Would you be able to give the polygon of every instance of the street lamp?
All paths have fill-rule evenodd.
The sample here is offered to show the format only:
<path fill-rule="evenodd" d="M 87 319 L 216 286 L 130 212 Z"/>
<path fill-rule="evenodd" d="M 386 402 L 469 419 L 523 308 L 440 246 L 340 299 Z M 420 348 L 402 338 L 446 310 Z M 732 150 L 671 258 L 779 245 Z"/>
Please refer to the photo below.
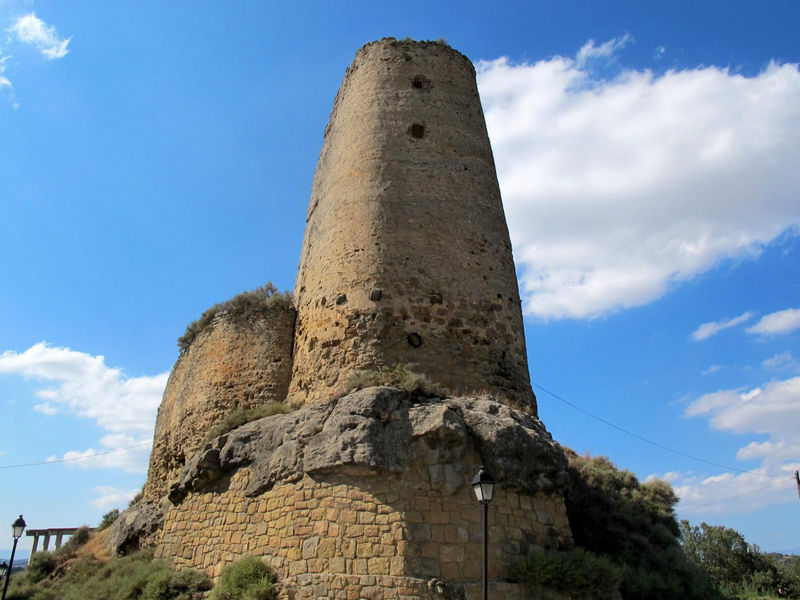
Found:
<path fill-rule="evenodd" d="M 11 574 L 15 552 L 17 546 L 18 540 L 22 535 L 26 526 L 23 516 L 20 514 L 19 518 L 12 523 L 12 533 L 14 540 L 11 554 L 6 571 L 5 582 L 3 587 L 2 600 L 5 600 Z"/>
<path fill-rule="evenodd" d="M 477 500 L 482 504 L 483 520 L 483 574 L 482 578 L 483 600 L 488 600 L 488 506 L 492 499 L 493 495 L 495 481 L 491 475 L 481 465 L 472 482 L 472 486 Z"/>

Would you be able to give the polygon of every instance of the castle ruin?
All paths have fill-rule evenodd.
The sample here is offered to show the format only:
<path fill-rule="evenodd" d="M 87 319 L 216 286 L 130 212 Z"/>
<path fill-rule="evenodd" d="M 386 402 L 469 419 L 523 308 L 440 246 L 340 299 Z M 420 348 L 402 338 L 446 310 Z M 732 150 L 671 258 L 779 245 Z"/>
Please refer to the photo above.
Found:
<path fill-rule="evenodd" d="M 116 522 L 110 536 L 117 552 L 144 545 L 156 545 L 156 555 L 218 577 L 224 565 L 244 556 L 259 555 L 275 569 L 286 598 L 470 598 L 481 576 L 481 516 L 469 483 L 479 464 L 485 465 L 499 483 L 490 513 L 492 587 L 511 599 L 521 592 L 503 582 L 514 559 L 533 549 L 568 547 L 571 537 L 563 497 L 566 480 L 564 455 L 538 419 L 528 373 L 521 309 L 511 247 L 473 66 L 466 57 L 443 43 L 385 39 L 362 46 L 348 69 L 333 107 L 313 185 L 293 306 L 279 304 L 245 321 L 220 313 L 177 359 L 159 411 L 144 498 Z M 352 391 L 352 375 L 405 364 L 449 392 L 433 394 L 381 386 Z M 272 401 L 286 402 L 296 410 L 251 422 L 205 443 L 207 432 L 234 408 L 257 406 Z"/>

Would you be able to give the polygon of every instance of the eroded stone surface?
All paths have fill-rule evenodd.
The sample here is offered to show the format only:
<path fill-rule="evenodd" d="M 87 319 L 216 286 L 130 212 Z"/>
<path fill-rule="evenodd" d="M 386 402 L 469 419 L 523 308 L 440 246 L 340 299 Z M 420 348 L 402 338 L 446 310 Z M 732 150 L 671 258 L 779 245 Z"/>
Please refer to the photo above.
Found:
<path fill-rule="evenodd" d="M 187 493 L 221 489 L 229 475 L 238 468 L 248 467 L 252 474 L 245 495 L 256 496 L 280 482 L 295 482 L 304 476 L 333 471 L 344 473 L 357 471 L 364 474 L 401 473 L 418 461 L 426 465 L 433 488 L 448 494 L 467 483 L 474 474 L 462 463 L 469 447 L 475 447 L 486 468 L 507 488 L 533 494 L 542 491 L 562 492 L 566 484 L 566 459 L 541 422 L 530 415 L 513 409 L 487 396 L 473 398 L 423 399 L 390 387 L 377 387 L 358 391 L 333 401 L 308 405 L 286 415 L 278 415 L 252 422 L 214 440 L 189 461 L 169 493 L 169 499 L 177 505 Z"/>
<path fill-rule="evenodd" d="M 271 402 L 281 402 L 285 400 L 291 374 L 291 354 L 295 314 L 293 308 L 276 304 L 244 318 L 232 318 L 223 313 L 203 332 L 179 358 L 172 371 L 159 409 L 144 496 L 153 502 L 160 501 L 179 474 L 187 458 L 201 446 L 208 431 L 235 408 L 251 408 Z"/>
<path fill-rule="evenodd" d="M 163 524 L 166 507 L 146 500 L 141 500 L 122 513 L 110 527 L 106 539 L 106 543 L 113 555 L 123 555 L 153 545 L 158 537 Z"/>
<path fill-rule="evenodd" d="M 460 395 L 485 390 L 535 412 L 535 399 L 530 385 L 519 294 L 512 253 L 494 163 L 472 64 L 464 55 L 444 44 L 387 39 L 367 44 L 357 52 L 337 94 L 314 178 L 297 281 L 294 295 L 298 312 L 290 402 L 323 401 L 346 390 L 349 373 L 404 362 Z"/>

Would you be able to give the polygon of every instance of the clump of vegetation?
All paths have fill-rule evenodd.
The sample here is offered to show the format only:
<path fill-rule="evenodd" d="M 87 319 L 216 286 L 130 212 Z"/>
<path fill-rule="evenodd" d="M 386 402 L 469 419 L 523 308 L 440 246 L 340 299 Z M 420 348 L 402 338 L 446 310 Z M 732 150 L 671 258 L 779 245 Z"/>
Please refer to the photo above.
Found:
<path fill-rule="evenodd" d="M 211 589 L 211 581 L 206 575 L 190 570 L 175 572 L 165 562 L 153 559 L 153 551 L 152 549 L 124 557 L 118 558 L 102 563 L 89 554 L 73 560 L 68 569 L 61 570 L 62 576 L 55 578 L 41 575 L 41 571 L 31 571 L 30 567 L 11 580 L 7 600 L 106 600 L 110 598 L 117 600 L 202 600 L 205 592 Z M 44 564 L 47 560 L 37 558 L 35 562 Z M 48 553 L 37 553 L 31 560 L 39 555 Z M 56 569 L 50 572 L 60 572 Z"/>
<path fill-rule="evenodd" d="M 512 567 L 512 576 L 524 584 L 535 595 L 538 587 L 551 588 L 570 595 L 573 599 L 590 598 L 598 600 L 613 597 L 623 577 L 623 570 L 606 557 L 596 555 L 581 548 L 568 552 L 544 551 L 528 555 Z"/>
<path fill-rule="evenodd" d="M 82 526 L 75 531 L 66 542 L 56 551 L 56 555 L 68 557 L 73 557 L 83 545 L 85 545 L 91 537 L 91 529 L 87 526 Z"/>
<path fill-rule="evenodd" d="M 269 567 L 258 557 L 247 557 L 229 565 L 223 570 L 219 581 L 209 596 L 209 600 L 274 600 L 277 596 L 275 586 L 276 577 Z"/>
<path fill-rule="evenodd" d="M 232 318 L 241 319 L 267 311 L 273 308 L 291 306 L 292 302 L 291 292 L 279 292 L 270 281 L 266 284 L 254 290 L 241 293 L 227 301 L 214 305 L 205 311 L 200 318 L 188 325 L 183 335 L 179 337 L 177 343 L 181 352 L 185 352 L 199 335 L 209 327 L 218 315 L 225 314 Z"/>
<path fill-rule="evenodd" d="M 678 500 L 669 483 L 659 480 L 642 483 L 629 471 L 619 469 L 605 457 L 580 456 L 568 450 L 570 489 L 566 498 L 567 511 L 576 545 L 593 553 L 606 557 L 622 569 L 620 591 L 624 600 L 652 599 L 671 600 L 713 599 L 722 597 L 698 568 L 685 556 L 680 544 L 680 528 L 674 514 L 674 507 Z"/>
<path fill-rule="evenodd" d="M 108 528 L 115 522 L 120 515 L 120 510 L 115 508 L 108 512 L 104 514 L 97 528 L 98 532 Z"/>
<path fill-rule="evenodd" d="M 204 443 L 207 443 L 217 437 L 245 424 L 258 419 L 279 414 L 286 414 L 292 411 L 292 407 L 286 403 L 278 402 L 272 402 L 261 406 L 250 408 L 236 408 L 225 416 L 222 421 L 213 427 L 206 436 Z"/>
<path fill-rule="evenodd" d="M 407 363 L 399 363 L 392 368 L 382 367 L 376 370 L 367 370 L 351 373 L 347 381 L 347 387 L 351 391 L 377 386 L 391 386 L 407 392 L 422 395 L 428 397 L 442 397 L 448 395 L 448 391 L 442 386 L 432 382 L 423 374 L 414 372 Z"/>
<path fill-rule="evenodd" d="M 682 542 L 684 551 L 689 558 L 727 597 L 745 600 L 777 597 L 777 589 L 781 590 L 780 598 L 800 598 L 800 557 L 789 557 L 779 563 L 773 556 L 761 553 L 758 547 L 748 543 L 738 531 L 722 526 L 714 526 L 703 523 L 698 526 L 692 526 L 686 520 L 680 522 L 682 533 Z"/>

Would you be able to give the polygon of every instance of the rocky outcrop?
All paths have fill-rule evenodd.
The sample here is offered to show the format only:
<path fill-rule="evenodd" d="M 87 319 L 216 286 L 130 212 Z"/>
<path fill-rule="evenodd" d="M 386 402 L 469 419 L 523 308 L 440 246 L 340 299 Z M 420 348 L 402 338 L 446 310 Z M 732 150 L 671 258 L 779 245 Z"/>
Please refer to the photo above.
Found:
<path fill-rule="evenodd" d="M 151 546 L 156 542 L 155 538 L 163 525 L 165 512 L 164 507 L 150 501 L 140 500 L 121 514 L 110 527 L 106 536 L 106 544 L 113 555 L 125 555 L 143 548 Z"/>
<path fill-rule="evenodd" d="M 178 505 L 189 492 L 223 491 L 233 472 L 246 466 L 251 473 L 245 496 L 258 496 L 278 483 L 297 482 L 304 476 L 328 472 L 370 474 L 401 473 L 414 464 L 425 464 L 433 489 L 449 494 L 468 483 L 473 475 L 471 467 L 462 463 L 470 448 L 476 448 L 483 463 L 503 488 L 533 495 L 541 491 L 562 493 L 566 485 L 566 459 L 541 422 L 529 414 L 515 410 L 487 396 L 455 398 L 423 398 L 389 387 L 378 387 L 357 391 L 334 401 L 307 405 L 290 414 L 273 416 L 250 423 L 217 438 L 192 457 L 169 492 L 169 501 Z"/>

